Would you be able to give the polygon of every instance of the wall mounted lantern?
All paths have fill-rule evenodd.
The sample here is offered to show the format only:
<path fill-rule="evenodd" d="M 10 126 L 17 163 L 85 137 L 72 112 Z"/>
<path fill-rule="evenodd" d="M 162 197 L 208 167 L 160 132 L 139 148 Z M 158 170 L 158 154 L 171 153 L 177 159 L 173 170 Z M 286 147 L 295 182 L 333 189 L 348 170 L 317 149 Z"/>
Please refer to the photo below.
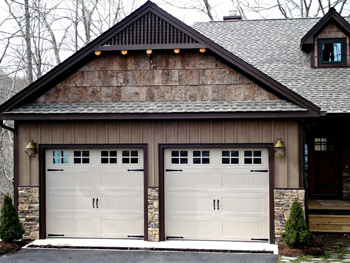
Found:
<path fill-rule="evenodd" d="M 174 53 L 177 54 L 181 53 L 180 52 L 180 49 L 174 49 Z"/>
<path fill-rule="evenodd" d="M 277 138 L 277 140 L 275 144 L 274 143 L 274 147 L 275 157 L 284 157 L 285 155 L 286 146 L 285 145 L 282 139 L 283 138 Z"/>
<path fill-rule="evenodd" d="M 31 140 L 29 144 L 26 147 L 26 151 L 25 151 L 28 157 L 35 157 L 35 156 L 37 152 L 37 143 L 32 140 Z"/>
<path fill-rule="evenodd" d="M 128 51 L 126 50 L 122 50 L 121 53 L 123 55 L 127 55 Z"/>
<path fill-rule="evenodd" d="M 95 55 L 98 56 L 102 55 L 101 54 L 101 51 L 95 51 Z"/>

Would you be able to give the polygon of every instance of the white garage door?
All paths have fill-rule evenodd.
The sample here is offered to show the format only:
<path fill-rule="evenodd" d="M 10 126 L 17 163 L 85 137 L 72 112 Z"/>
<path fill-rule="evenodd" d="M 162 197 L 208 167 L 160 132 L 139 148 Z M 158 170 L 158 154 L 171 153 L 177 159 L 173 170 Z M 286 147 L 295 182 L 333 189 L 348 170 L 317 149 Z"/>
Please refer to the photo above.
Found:
<path fill-rule="evenodd" d="M 238 240 L 245 241 L 255 239 L 269 239 L 269 194 L 268 149 L 165 149 L 165 228 L 166 238 L 171 239 L 220 240 Z"/>
<path fill-rule="evenodd" d="M 143 237 L 144 229 L 144 215 L 143 180 L 144 176 L 143 167 L 143 149 L 53 149 L 46 151 L 46 232 L 48 237 L 58 236 L 67 237 L 125 238 L 130 237 Z"/>

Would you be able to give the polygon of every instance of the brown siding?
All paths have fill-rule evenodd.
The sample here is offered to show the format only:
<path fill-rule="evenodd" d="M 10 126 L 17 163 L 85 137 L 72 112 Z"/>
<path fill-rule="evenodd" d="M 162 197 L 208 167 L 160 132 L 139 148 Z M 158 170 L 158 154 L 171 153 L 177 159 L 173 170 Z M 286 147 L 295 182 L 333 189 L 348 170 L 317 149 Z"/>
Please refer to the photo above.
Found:
<path fill-rule="evenodd" d="M 315 61 L 315 65 L 317 68 L 318 62 L 318 57 L 319 53 L 318 52 L 318 48 L 317 39 L 334 38 L 346 38 L 346 55 L 347 66 L 350 66 L 350 55 L 349 38 L 334 24 L 332 23 L 326 27 L 316 38 L 314 43 L 315 47 L 315 53 L 314 51 Z"/>
<path fill-rule="evenodd" d="M 81 122 L 29 123 L 19 123 L 19 186 L 37 186 L 39 182 L 38 167 L 38 157 L 30 158 L 26 157 L 25 148 L 31 138 L 39 144 L 73 144 L 146 143 L 148 147 L 149 186 L 158 186 L 158 143 L 274 143 L 277 137 L 283 138 L 287 148 L 286 158 L 275 158 L 275 187 L 284 188 L 299 188 L 298 129 L 298 123 L 294 121 L 281 121 L 265 120 L 245 121 L 172 121 L 96 122 L 85 123 Z"/>
<path fill-rule="evenodd" d="M 60 83 L 38 99 L 39 102 L 96 102 L 137 101 L 160 101 L 179 100 L 183 101 L 220 100 L 274 100 L 278 98 L 207 53 L 202 54 L 198 52 L 184 51 L 177 55 L 170 51 L 155 52 L 155 56 L 149 59 L 144 52 L 140 53 L 135 51 L 125 56 L 118 54 L 105 52 Z"/>

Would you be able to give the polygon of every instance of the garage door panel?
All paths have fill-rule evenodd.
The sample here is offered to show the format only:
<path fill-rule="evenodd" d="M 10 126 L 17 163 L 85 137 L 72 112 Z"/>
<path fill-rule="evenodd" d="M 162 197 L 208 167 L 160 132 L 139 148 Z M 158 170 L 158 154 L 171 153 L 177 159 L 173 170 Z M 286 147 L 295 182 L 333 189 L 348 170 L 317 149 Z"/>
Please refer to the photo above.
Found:
<path fill-rule="evenodd" d="M 225 198 L 221 198 L 222 202 L 222 206 L 223 212 L 230 213 L 254 213 L 263 214 L 266 208 L 264 204 L 265 204 L 265 200 L 258 197 L 243 197 L 245 198 L 239 197 L 223 197 Z"/>
<path fill-rule="evenodd" d="M 134 173 L 130 172 L 127 172 L 125 168 L 125 172 L 121 171 L 119 173 L 115 172 L 103 173 L 100 174 L 100 187 L 108 190 L 109 189 L 111 188 L 116 189 L 121 189 L 126 188 L 128 189 L 133 188 L 138 189 L 142 189 L 143 177 L 143 172 Z"/>
<path fill-rule="evenodd" d="M 213 198 L 200 196 L 170 196 L 167 200 L 168 203 L 169 201 L 169 207 L 171 207 L 171 210 L 166 211 L 175 215 L 177 213 L 197 213 L 195 214 L 202 213 L 211 212 L 213 208 Z"/>
<path fill-rule="evenodd" d="M 65 195 L 66 196 L 57 195 L 53 195 L 48 202 L 49 202 L 50 212 L 60 212 L 69 211 L 84 212 L 91 211 L 92 209 L 92 198 L 85 196 Z"/>
<path fill-rule="evenodd" d="M 245 241 L 251 240 L 253 238 L 266 238 L 265 234 L 267 230 L 267 226 L 265 222 L 254 221 L 254 219 L 248 220 L 250 219 L 246 219 L 243 221 L 223 221 L 222 224 L 222 233 L 224 237 L 229 238 L 238 238 Z"/>
<path fill-rule="evenodd" d="M 185 173 L 187 172 L 179 173 L 174 173 L 172 172 L 167 175 L 167 181 L 166 179 L 167 187 L 168 191 L 175 190 L 203 190 L 210 189 L 211 187 L 211 177 L 210 173 Z"/>
<path fill-rule="evenodd" d="M 76 172 L 72 173 L 61 171 L 60 172 L 56 171 L 51 173 L 47 176 L 47 184 L 49 187 L 49 189 L 60 189 L 58 188 L 71 189 L 83 188 L 87 189 L 91 188 L 91 184 L 92 184 L 90 176 L 90 174 L 88 171 L 80 172 Z"/>
<path fill-rule="evenodd" d="M 63 234 L 64 236 L 79 237 L 89 236 L 92 234 L 91 231 L 92 227 L 90 218 L 85 219 L 81 218 L 77 218 L 80 220 L 72 219 L 71 219 L 50 218 L 50 222 L 47 226 L 49 230 L 48 235 L 53 235 L 57 234 L 58 235 Z"/>
<path fill-rule="evenodd" d="M 199 220 L 193 220 L 190 218 L 188 219 L 184 218 L 180 218 L 171 220 L 171 224 L 172 225 L 167 228 L 167 236 L 182 236 L 186 238 L 187 239 L 196 239 L 200 238 L 203 239 L 207 239 L 213 236 L 212 220 L 211 218 L 207 220 L 203 218 Z"/>
<path fill-rule="evenodd" d="M 237 189 L 250 190 L 255 191 L 260 189 L 264 191 L 265 191 L 268 186 L 268 176 L 266 174 L 250 173 L 241 173 L 237 174 L 229 173 L 225 173 L 221 175 L 221 188 L 224 189 Z"/>
<path fill-rule="evenodd" d="M 121 213 L 125 213 L 134 212 L 139 213 L 143 211 L 143 199 L 142 197 L 141 199 L 139 195 L 134 196 L 125 194 L 124 196 L 117 195 L 100 197 L 102 198 L 99 199 L 100 206 L 98 207 L 102 210 L 111 211 L 118 211 Z"/>
<path fill-rule="evenodd" d="M 132 217 L 127 217 L 129 218 L 119 219 L 103 219 L 100 221 L 101 233 L 102 236 L 106 236 L 122 238 L 127 238 L 129 234 L 130 235 L 143 235 L 143 225 L 138 218 L 133 219 Z"/>

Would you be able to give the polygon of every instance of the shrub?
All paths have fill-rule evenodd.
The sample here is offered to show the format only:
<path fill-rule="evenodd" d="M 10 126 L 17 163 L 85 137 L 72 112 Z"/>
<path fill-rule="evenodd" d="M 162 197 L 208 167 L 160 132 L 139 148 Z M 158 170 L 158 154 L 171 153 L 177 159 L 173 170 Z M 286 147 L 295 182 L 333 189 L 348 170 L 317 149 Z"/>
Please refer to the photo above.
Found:
<path fill-rule="evenodd" d="M 286 232 L 282 233 L 282 237 L 286 245 L 291 248 L 295 248 L 307 245 L 309 245 L 311 240 L 311 233 L 306 224 L 304 217 L 304 213 L 302 208 L 300 204 L 295 200 L 292 206 L 291 210 L 290 217 L 287 221 L 285 227 L 285 231 Z"/>
<path fill-rule="evenodd" d="M 7 195 L 4 196 L 3 200 L 3 204 L 1 209 L 0 226 L 0 237 L 3 241 L 7 242 L 11 242 L 18 239 L 21 239 L 25 231 L 19 219 L 17 211 L 14 205 L 13 205 L 11 196 L 7 194 Z"/>

